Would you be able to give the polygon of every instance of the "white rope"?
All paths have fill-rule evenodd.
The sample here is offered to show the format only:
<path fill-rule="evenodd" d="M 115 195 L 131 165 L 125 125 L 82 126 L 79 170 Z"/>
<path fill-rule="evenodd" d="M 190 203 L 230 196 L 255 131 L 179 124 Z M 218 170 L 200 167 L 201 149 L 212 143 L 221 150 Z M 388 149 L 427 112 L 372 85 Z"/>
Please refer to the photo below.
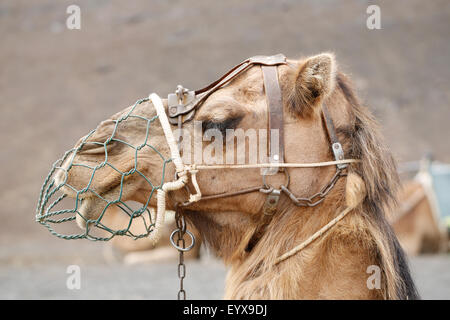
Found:
<path fill-rule="evenodd" d="M 196 179 L 196 174 L 198 171 L 194 168 L 189 167 L 191 166 L 185 166 L 182 161 L 178 147 L 178 145 L 176 142 L 169 122 L 161 99 L 156 93 L 152 93 L 149 97 L 155 107 L 159 119 L 165 135 L 167 143 L 169 146 L 171 153 L 172 160 L 175 164 L 179 179 L 183 179 L 184 184 L 180 186 L 179 185 L 167 187 L 163 186 L 163 189 L 168 191 L 177 190 L 183 187 L 188 182 L 188 178 L 187 173 L 189 172 L 191 175 L 191 180 L 197 193 L 189 195 L 189 202 L 195 202 L 201 200 L 201 192 Z"/>
<path fill-rule="evenodd" d="M 293 168 L 303 168 L 320 167 L 331 166 L 341 164 L 358 163 L 362 161 L 358 159 L 344 159 L 342 160 L 330 161 L 310 163 L 272 163 L 250 164 L 235 164 L 213 165 L 197 165 L 195 164 L 190 166 L 190 168 L 195 169 L 201 170 L 218 169 L 225 169 L 229 168 L 236 169 L 262 168 L 276 168 L 280 167 Z"/>
<path fill-rule="evenodd" d="M 166 204 L 166 192 L 176 190 L 183 188 L 188 183 L 188 175 L 182 162 L 178 148 L 169 123 L 165 111 L 161 98 L 153 92 L 149 97 L 155 108 L 165 135 L 166 141 L 170 149 L 172 161 L 175 165 L 177 174 L 179 178 L 177 180 L 169 182 L 165 182 L 161 188 L 157 190 L 157 210 L 154 231 L 150 234 L 149 238 L 153 245 L 157 243 L 161 235 L 161 230 L 165 220 Z"/>
<path fill-rule="evenodd" d="M 181 172 L 185 171 L 184 166 L 181 159 L 179 150 L 171 128 L 161 99 L 156 93 L 152 93 L 149 97 L 153 104 L 157 112 L 158 117 L 165 135 L 167 143 L 170 149 L 171 155 L 172 160 L 175 165 L 177 173 L 181 173 Z"/>
<path fill-rule="evenodd" d="M 274 265 L 276 265 L 281 262 L 294 255 L 306 247 L 329 230 L 346 216 L 350 212 L 356 207 L 348 207 L 343 210 L 340 214 L 319 230 L 306 240 L 300 244 L 284 254 L 279 257 L 275 260 Z"/>

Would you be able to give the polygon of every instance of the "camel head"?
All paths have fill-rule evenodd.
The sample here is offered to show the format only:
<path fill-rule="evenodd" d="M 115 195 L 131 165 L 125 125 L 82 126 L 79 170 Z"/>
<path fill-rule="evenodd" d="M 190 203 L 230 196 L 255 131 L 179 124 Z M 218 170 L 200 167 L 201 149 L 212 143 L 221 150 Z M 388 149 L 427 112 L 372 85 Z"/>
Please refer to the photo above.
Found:
<path fill-rule="evenodd" d="M 166 181 L 174 181 L 175 169 L 170 160 L 170 151 L 154 107 L 147 98 L 100 123 L 96 129 L 80 139 L 57 166 L 54 181 L 65 195 L 78 201 L 76 219 L 79 226 L 84 228 L 87 221 L 93 221 L 106 213 L 109 206 L 123 204 L 127 201 L 133 200 L 150 207 L 156 205 L 155 192 Z M 209 96 L 197 110 L 193 119 L 183 124 L 181 151 L 186 163 L 232 163 L 239 158 L 247 163 L 267 153 L 267 149 L 262 148 L 267 142 L 268 110 L 261 68 L 255 65 Z M 334 121 L 340 126 L 350 125 L 350 114 L 341 96 L 333 94 L 336 75 L 336 63 L 332 54 L 326 53 L 298 60 L 288 60 L 287 64 L 277 67 L 283 102 L 284 116 L 285 162 L 316 162 L 333 160 L 328 139 L 321 116 L 321 104 L 326 100 Z M 194 203 L 188 209 L 208 217 L 208 221 L 222 223 L 223 213 L 227 213 L 227 222 L 254 221 L 258 219 L 266 196 L 257 192 L 238 196 Z M 197 176 L 201 192 L 205 195 L 236 191 L 244 188 L 260 186 L 262 177 L 260 169 L 229 169 L 200 171 Z M 333 174 L 334 168 L 318 168 L 290 169 L 290 187 L 299 197 L 311 195 L 311 190 L 317 192 L 325 180 Z M 189 194 L 182 189 L 170 193 L 169 210 L 175 202 L 184 203 Z M 287 179 L 282 174 L 267 175 L 266 183 L 276 188 Z M 163 104 L 167 109 L 167 99 Z M 172 126 L 172 130 L 176 131 L 176 126 Z M 194 152 L 200 150 L 200 156 Z M 186 139 L 186 135 L 193 139 Z"/>

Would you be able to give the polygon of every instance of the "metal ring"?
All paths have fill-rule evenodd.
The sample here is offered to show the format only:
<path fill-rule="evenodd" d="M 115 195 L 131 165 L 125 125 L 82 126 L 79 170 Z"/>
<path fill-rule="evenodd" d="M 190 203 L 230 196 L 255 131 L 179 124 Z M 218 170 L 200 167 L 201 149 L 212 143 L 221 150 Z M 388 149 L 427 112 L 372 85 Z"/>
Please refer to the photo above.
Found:
<path fill-rule="evenodd" d="M 286 168 L 285 167 L 283 171 L 286 179 L 285 184 L 282 185 L 286 187 L 287 188 L 289 186 L 290 182 L 290 176 Z M 262 178 L 264 186 L 267 188 L 265 189 L 274 189 L 274 188 L 266 183 L 266 175 L 263 175 L 263 178 Z"/>
<path fill-rule="evenodd" d="M 193 234 L 188 230 L 185 231 L 185 234 L 187 234 L 190 236 L 191 240 L 191 244 L 186 248 L 182 248 L 180 247 L 175 243 L 173 238 L 175 234 L 179 232 L 181 230 L 177 228 L 171 233 L 170 237 L 170 241 L 173 247 L 180 251 L 186 252 L 193 248 L 193 247 L 195 244 L 195 238 Z"/>

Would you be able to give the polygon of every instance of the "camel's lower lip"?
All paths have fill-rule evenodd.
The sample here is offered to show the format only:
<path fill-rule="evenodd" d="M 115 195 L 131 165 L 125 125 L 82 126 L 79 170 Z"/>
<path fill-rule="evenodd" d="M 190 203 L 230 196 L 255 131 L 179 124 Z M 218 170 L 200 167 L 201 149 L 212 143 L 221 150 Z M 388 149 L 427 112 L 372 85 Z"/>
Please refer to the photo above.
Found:
<path fill-rule="evenodd" d="M 87 221 L 92 220 L 98 219 L 105 206 L 105 202 L 101 199 L 93 197 L 89 197 L 81 200 L 81 203 L 78 210 L 78 214 L 76 216 L 76 221 L 78 225 L 82 230 L 86 228 Z"/>

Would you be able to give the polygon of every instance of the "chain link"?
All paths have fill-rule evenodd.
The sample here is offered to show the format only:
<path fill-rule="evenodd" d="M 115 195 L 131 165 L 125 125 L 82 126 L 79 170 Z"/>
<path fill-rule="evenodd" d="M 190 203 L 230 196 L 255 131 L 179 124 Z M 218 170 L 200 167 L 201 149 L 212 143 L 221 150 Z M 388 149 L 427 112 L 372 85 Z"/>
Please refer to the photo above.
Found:
<path fill-rule="evenodd" d="M 184 289 L 184 281 L 186 274 L 186 267 L 184 261 L 184 252 L 189 251 L 193 247 L 195 243 L 195 239 L 193 235 L 186 229 L 187 227 L 185 219 L 181 207 L 177 205 L 176 209 L 175 218 L 176 225 L 177 229 L 173 232 L 170 238 L 172 244 L 179 252 L 179 261 L 177 270 L 179 281 L 179 290 L 177 296 L 178 300 L 186 300 L 186 292 Z M 186 248 L 186 243 L 184 238 L 187 233 L 191 238 L 192 242 L 190 246 Z M 176 239 L 175 244 L 172 238 L 176 233 Z"/>
<path fill-rule="evenodd" d="M 341 176 L 346 176 L 342 169 L 337 169 L 335 175 L 331 178 L 330 182 L 323 187 L 319 192 L 307 198 L 303 198 L 297 197 L 286 187 L 282 185 L 281 190 L 286 193 L 296 206 L 304 206 L 313 207 L 321 203 L 334 186 Z"/>

